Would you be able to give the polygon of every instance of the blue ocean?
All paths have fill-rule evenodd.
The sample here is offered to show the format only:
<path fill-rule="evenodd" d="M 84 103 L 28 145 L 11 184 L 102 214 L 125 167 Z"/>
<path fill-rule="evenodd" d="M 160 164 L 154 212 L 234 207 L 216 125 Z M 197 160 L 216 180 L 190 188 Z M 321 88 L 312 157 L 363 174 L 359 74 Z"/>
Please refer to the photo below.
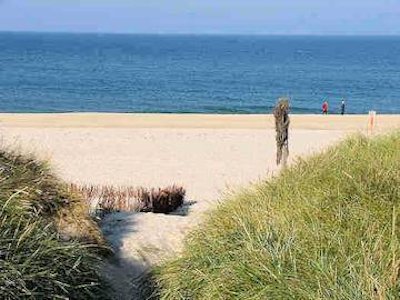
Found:
<path fill-rule="evenodd" d="M 348 113 L 364 113 L 374 109 L 379 113 L 400 113 L 400 37 L 358 37 L 256 36 L 163 35 L 85 34 L 50 33 L 5 33 L 0 33 L 0 112 L 152 112 L 175 113 L 269 113 L 279 97 L 290 97 L 292 113 L 320 113 L 322 101 L 328 100 L 331 113 L 338 113 L 342 97 L 346 100 Z"/>

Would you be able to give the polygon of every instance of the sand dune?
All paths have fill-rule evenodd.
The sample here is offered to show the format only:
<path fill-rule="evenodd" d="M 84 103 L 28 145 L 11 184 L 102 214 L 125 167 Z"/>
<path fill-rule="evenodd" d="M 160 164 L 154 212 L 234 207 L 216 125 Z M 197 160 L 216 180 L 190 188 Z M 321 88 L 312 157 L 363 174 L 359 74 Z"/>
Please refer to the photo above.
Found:
<path fill-rule="evenodd" d="M 277 169 L 275 165 L 275 146 L 272 116 L 258 115 L 215 115 L 99 114 L 0 114 L 0 130 L 5 144 L 19 145 L 50 160 L 56 172 L 67 181 L 78 183 L 128 185 L 154 187 L 163 186 L 175 183 L 183 185 L 187 190 L 189 199 L 193 204 L 184 208 L 176 214 L 164 215 L 137 213 L 122 213 L 109 216 L 103 223 L 104 233 L 117 252 L 116 261 L 108 267 L 107 272 L 120 292 L 120 299 L 133 298 L 135 288 L 132 284 L 132 278 L 139 276 L 151 265 L 165 258 L 164 252 L 179 251 L 185 234 L 199 222 L 204 211 L 212 207 L 221 199 L 224 192 L 267 177 Z M 291 159 L 299 155 L 306 155 L 332 144 L 352 132 L 359 131 L 366 132 L 368 116 L 313 116 L 297 115 L 292 117 L 290 140 Z M 400 127 L 400 116 L 396 115 L 378 116 L 377 132 Z"/>

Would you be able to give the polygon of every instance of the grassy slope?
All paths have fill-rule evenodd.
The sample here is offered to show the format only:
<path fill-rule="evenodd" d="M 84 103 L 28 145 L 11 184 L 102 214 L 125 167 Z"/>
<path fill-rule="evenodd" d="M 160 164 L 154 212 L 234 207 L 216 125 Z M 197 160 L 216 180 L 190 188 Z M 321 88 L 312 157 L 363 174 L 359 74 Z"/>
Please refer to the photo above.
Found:
<path fill-rule="evenodd" d="M 90 220 L 87 215 L 87 210 L 78 196 L 70 193 L 64 184 L 60 183 L 49 171 L 47 165 L 31 158 L 1 150 L 0 155 L 0 299 L 50 299 L 61 298 L 78 299 L 101 298 L 99 267 L 101 260 L 98 253 L 101 236 L 95 225 Z"/>
<path fill-rule="evenodd" d="M 166 264 L 156 271 L 156 278 L 159 284 L 162 299 L 358 299 L 400 299 L 399 267 L 400 263 L 400 133 L 388 136 L 369 140 L 359 137 L 354 138 L 309 159 L 300 161 L 277 178 L 253 187 L 235 196 L 213 212 L 203 225 L 189 237 L 184 253 L 180 258 Z"/>

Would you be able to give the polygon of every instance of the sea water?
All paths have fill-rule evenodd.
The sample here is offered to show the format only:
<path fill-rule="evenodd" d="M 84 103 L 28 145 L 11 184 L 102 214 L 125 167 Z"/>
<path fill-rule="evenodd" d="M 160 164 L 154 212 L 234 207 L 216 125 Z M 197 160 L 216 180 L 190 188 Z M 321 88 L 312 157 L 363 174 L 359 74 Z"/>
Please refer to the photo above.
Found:
<path fill-rule="evenodd" d="M 371 37 L 249 36 L 176 35 L 77 34 L 59 33 L 5 33 L 0 33 L 0 112 L 154 112 L 177 113 L 269 113 L 279 97 L 290 97 L 292 113 L 320 113 L 322 102 L 326 100 L 330 103 L 330 113 L 339 113 L 341 100 L 346 99 L 347 113 L 365 113 L 373 109 L 380 113 L 400 113 L 400 37 Z"/>

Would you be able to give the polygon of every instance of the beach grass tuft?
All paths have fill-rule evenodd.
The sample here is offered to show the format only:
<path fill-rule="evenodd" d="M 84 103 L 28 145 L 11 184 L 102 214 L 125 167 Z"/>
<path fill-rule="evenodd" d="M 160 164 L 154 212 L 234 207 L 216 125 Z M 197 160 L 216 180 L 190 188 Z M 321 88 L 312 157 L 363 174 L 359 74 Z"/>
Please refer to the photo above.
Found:
<path fill-rule="evenodd" d="M 62 182 L 51 173 L 47 164 L 37 160 L 33 157 L 2 149 L 0 153 L 0 299 L 101 299 L 106 297 L 105 287 L 100 275 L 100 268 L 102 264 L 102 258 L 101 254 L 106 248 L 100 231 L 96 224 L 90 219 L 86 205 L 80 195 L 70 192 L 67 185 Z"/>
<path fill-rule="evenodd" d="M 70 186 L 70 190 L 81 194 L 91 208 L 91 214 L 99 215 L 115 212 L 144 212 L 165 213 L 169 213 L 174 211 L 183 204 L 186 192 L 182 186 L 173 185 L 163 188 L 151 188 L 124 186 L 81 185 L 71 184 Z"/>
<path fill-rule="evenodd" d="M 356 136 L 307 159 L 301 159 L 276 177 L 235 194 L 210 213 L 201 226 L 189 235 L 184 251 L 180 257 L 164 264 L 154 270 L 154 279 L 158 287 L 159 298 L 164 299 L 360 299 L 400 299 L 400 132 L 370 139 L 360 136 Z"/>

